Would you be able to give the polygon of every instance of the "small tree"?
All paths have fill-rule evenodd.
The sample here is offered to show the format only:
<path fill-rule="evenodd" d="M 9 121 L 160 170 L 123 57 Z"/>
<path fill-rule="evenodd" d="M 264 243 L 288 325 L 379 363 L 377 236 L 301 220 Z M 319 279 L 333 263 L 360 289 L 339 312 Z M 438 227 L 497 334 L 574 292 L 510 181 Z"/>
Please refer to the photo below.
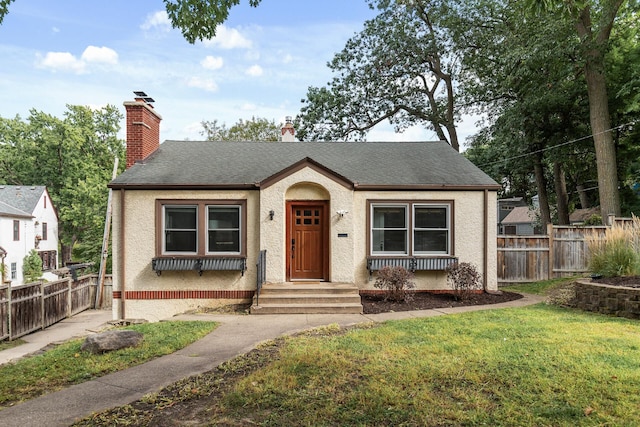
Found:
<path fill-rule="evenodd" d="M 454 291 L 454 297 L 459 300 L 467 300 L 477 290 L 481 288 L 480 283 L 481 279 L 481 275 L 473 264 L 466 262 L 461 263 L 455 263 L 451 265 L 446 269 L 447 275 L 447 280 Z"/>
<path fill-rule="evenodd" d="M 384 291 L 384 301 L 408 302 L 412 297 L 411 290 L 416 286 L 412 280 L 414 276 L 410 271 L 400 266 L 383 266 L 378 272 L 376 280 L 374 284 L 375 287 Z"/>
<path fill-rule="evenodd" d="M 23 259 L 23 279 L 25 283 L 29 283 L 34 282 L 41 278 L 43 273 L 42 266 L 42 260 L 36 251 L 33 248 L 28 255 Z"/>

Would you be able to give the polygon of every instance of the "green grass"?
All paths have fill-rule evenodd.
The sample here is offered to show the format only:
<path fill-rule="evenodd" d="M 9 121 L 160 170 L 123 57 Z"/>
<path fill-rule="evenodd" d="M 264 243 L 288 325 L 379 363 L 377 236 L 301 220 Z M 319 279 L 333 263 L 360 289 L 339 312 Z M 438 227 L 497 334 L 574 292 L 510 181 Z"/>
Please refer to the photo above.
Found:
<path fill-rule="evenodd" d="M 15 339 L 17 340 L 9 341 L 0 341 L 0 351 L 1 351 L 16 347 L 25 343 L 25 341 L 21 339 Z"/>
<path fill-rule="evenodd" d="M 94 355 L 80 350 L 83 339 L 69 341 L 39 355 L 19 360 L 14 364 L 7 364 L 0 367 L 0 405 L 5 406 L 11 403 L 29 399 L 60 388 L 85 381 L 119 370 L 143 363 L 151 359 L 177 351 L 211 332 L 216 326 L 216 322 L 200 322 L 172 321 L 128 326 L 124 328 L 139 331 L 144 335 L 143 343 L 138 347 L 119 350 L 99 355 Z"/>
<path fill-rule="evenodd" d="M 341 336 L 323 337 L 302 337 L 289 340 L 276 361 L 239 381 L 231 392 L 209 404 L 216 407 L 216 416 L 207 420 L 208 424 L 242 425 L 247 420 L 258 425 L 369 426 L 433 425 L 550 426 L 635 425 L 640 418 L 640 328 L 639 322 L 570 310 L 540 304 L 532 307 L 474 312 L 465 314 L 386 323 L 379 327 L 353 331 Z"/>
<path fill-rule="evenodd" d="M 557 278 L 543 281 L 500 287 L 500 290 L 522 293 L 526 293 L 540 295 L 548 295 L 551 291 L 575 281 L 580 277 L 575 277 Z"/>

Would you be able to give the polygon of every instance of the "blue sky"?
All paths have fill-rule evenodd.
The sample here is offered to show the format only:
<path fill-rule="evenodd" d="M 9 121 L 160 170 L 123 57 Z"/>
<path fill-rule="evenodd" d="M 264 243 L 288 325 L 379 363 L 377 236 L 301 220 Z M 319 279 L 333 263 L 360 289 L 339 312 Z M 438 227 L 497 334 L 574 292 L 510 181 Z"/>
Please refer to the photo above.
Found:
<path fill-rule="evenodd" d="M 133 90 L 142 90 L 155 99 L 155 108 L 162 116 L 161 139 L 200 139 L 201 121 L 215 119 L 228 125 L 254 116 L 282 122 L 285 116 L 297 114 L 309 86 L 324 86 L 332 77 L 326 64 L 350 37 L 361 30 L 365 20 L 374 17 L 365 0 L 264 0 L 258 8 L 249 8 L 247 0 L 231 10 L 229 18 L 213 40 L 192 45 L 184 40 L 179 30 L 170 29 L 162 0 L 111 0 L 107 1 L 79 0 L 15 0 L 0 27 L 0 113 L 1 117 L 27 116 L 32 108 L 61 117 L 68 103 L 98 107 L 111 103 L 123 111 L 122 102 L 133 99 Z M 430 140 L 435 138 L 434 133 L 417 127 L 397 136 L 389 125 L 381 125 L 370 134 L 368 140 Z M 474 131 L 472 120 L 467 120 L 459 130 L 463 137 Z"/>

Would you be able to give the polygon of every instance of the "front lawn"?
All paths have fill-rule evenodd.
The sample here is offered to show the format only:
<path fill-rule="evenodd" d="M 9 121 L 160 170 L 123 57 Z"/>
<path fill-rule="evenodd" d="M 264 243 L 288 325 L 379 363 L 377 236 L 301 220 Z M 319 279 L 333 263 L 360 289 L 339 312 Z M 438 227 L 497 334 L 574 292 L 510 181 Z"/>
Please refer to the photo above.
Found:
<path fill-rule="evenodd" d="M 311 334 L 280 340 L 280 347 L 261 357 L 254 354 L 236 359 L 209 373 L 179 383 L 140 402 L 95 416 L 80 425 L 107 425 L 127 419 L 123 425 L 177 425 L 173 420 L 196 425 L 343 426 L 463 426 L 478 425 L 501 426 L 548 426 L 637 425 L 640 415 L 640 322 L 538 304 L 527 308 L 481 311 L 456 315 L 390 322 L 377 326 L 355 329 L 343 334 L 327 333 Z"/>
<path fill-rule="evenodd" d="M 142 344 L 136 347 L 96 355 L 80 351 L 84 339 L 78 339 L 67 342 L 38 355 L 0 366 L 0 408 L 16 402 L 29 399 L 74 384 L 90 380 L 103 375 L 143 363 L 157 357 L 172 353 L 203 337 L 217 327 L 215 322 L 192 322 L 173 321 L 169 322 L 149 323 L 124 327 L 141 332 L 145 336 Z"/>

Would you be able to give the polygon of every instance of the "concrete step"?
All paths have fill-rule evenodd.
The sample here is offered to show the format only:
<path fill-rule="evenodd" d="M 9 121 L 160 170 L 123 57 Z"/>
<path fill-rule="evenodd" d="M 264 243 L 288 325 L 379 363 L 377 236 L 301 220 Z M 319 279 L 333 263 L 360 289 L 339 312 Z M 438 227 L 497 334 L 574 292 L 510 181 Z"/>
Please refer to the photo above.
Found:
<path fill-rule="evenodd" d="M 255 296 L 251 310 L 251 314 L 323 314 L 340 313 L 359 314 L 363 312 L 358 288 L 352 284 L 327 283 L 317 282 L 312 283 L 302 282 L 288 283 L 268 284 L 263 286 L 257 304 Z"/>
<path fill-rule="evenodd" d="M 308 294 L 284 293 L 261 293 L 259 299 L 259 304 L 301 304 L 324 303 L 360 303 L 361 299 L 359 294 L 329 294 L 331 293 L 316 294 L 306 293 Z"/>
<path fill-rule="evenodd" d="M 311 304 L 262 304 L 258 306 L 254 305 L 251 308 L 251 314 L 361 314 L 363 309 L 361 303 L 350 303 L 346 304 L 338 303 L 334 304 L 328 303 L 321 304 L 317 303 Z"/>

